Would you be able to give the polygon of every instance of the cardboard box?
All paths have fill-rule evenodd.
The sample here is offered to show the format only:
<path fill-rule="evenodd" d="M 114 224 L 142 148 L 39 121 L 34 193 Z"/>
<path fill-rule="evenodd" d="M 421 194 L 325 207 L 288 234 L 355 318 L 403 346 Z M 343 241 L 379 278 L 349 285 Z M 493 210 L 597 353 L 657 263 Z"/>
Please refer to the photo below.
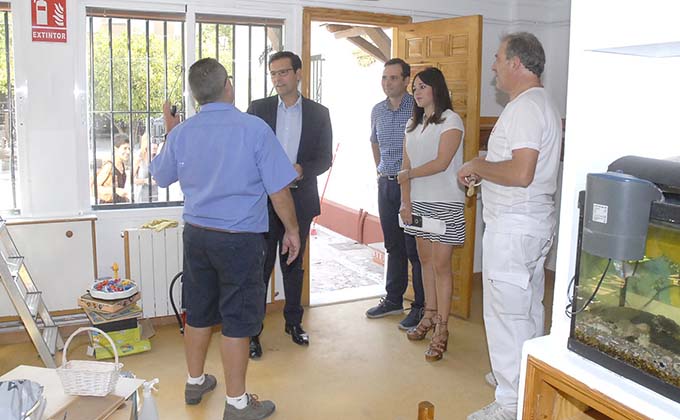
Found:
<path fill-rule="evenodd" d="M 135 342 L 118 344 L 116 342 L 116 347 L 119 358 L 125 356 L 148 351 L 151 349 L 151 345 L 150 340 L 140 340 Z M 104 347 L 97 345 L 94 346 L 95 357 L 97 360 L 106 359 L 113 359 L 114 355 L 108 342 Z"/>
<path fill-rule="evenodd" d="M 133 343 L 141 340 L 141 332 L 139 326 L 131 329 L 108 332 L 107 335 L 117 344 Z M 94 346 L 107 347 L 111 348 L 109 341 L 98 332 L 90 331 L 91 342 Z"/>
<path fill-rule="evenodd" d="M 149 338 L 153 336 L 155 332 L 150 320 L 141 320 L 138 327 L 125 330 L 107 333 L 115 343 L 119 358 L 125 356 L 151 350 L 151 344 Z M 90 336 L 95 358 L 98 360 L 103 359 L 112 359 L 114 356 L 109 342 L 101 334 L 91 331 Z"/>
<path fill-rule="evenodd" d="M 78 305 L 86 309 L 94 310 L 103 313 L 115 313 L 138 301 L 141 297 L 141 293 L 137 293 L 124 299 L 110 300 L 94 299 L 88 292 L 78 298 Z"/>
<path fill-rule="evenodd" d="M 127 319 L 117 320 L 108 322 L 98 323 L 99 324 L 92 323 L 93 327 L 97 328 L 107 333 L 131 329 L 138 327 L 138 318 L 129 318 Z"/>
<path fill-rule="evenodd" d="M 142 317 L 142 308 L 135 304 L 130 306 L 129 306 L 118 312 L 112 313 L 101 312 L 88 309 L 83 310 L 93 325 L 98 326 L 96 325 L 129 319 L 137 319 Z"/>

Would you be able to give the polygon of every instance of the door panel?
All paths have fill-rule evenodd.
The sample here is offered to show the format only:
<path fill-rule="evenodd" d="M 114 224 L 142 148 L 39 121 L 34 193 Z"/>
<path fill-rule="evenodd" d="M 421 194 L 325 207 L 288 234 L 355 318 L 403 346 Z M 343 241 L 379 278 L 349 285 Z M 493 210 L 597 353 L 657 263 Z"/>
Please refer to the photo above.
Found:
<path fill-rule="evenodd" d="M 465 125 L 464 152 L 464 161 L 477 157 L 479 149 L 479 131 L 482 16 L 469 16 L 457 18 L 402 25 L 395 27 L 393 45 L 393 57 L 401 57 L 412 66 L 412 76 L 427 67 L 434 66 L 439 68 L 444 75 L 451 94 L 454 110 L 463 118 Z M 455 249 L 452 259 L 453 282 L 452 301 L 452 314 L 464 318 L 469 318 L 471 287 L 473 268 L 475 232 L 476 196 L 466 201 L 465 214 L 467 229 L 465 245 Z M 409 287 L 409 293 L 412 298 L 412 287 Z"/>
<path fill-rule="evenodd" d="M 426 49 L 425 51 L 426 43 L 426 39 L 424 38 L 414 37 L 406 40 L 405 52 L 403 54 L 404 60 L 409 61 L 407 60 L 421 59 L 427 56 Z"/>

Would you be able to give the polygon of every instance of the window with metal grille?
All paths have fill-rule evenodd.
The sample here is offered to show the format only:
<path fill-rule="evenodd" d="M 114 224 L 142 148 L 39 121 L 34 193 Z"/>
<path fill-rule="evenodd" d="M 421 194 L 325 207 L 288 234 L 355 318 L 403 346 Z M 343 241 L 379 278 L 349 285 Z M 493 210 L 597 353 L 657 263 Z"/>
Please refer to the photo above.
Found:
<path fill-rule="evenodd" d="M 14 79 L 14 65 L 12 39 L 12 18 L 9 3 L 0 3 L 0 213 L 19 214 L 18 193 L 18 179 L 19 175 L 17 159 L 18 144 L 15 126 Z"/>
<path fill-rule="evenodd" d="M 149 164 L 161 145 L 163 131 L 162 106 L 166 99 L 177 106 L 179 114 L 183 116 L 185 108 L 183 100 L 184 83 L 183 66 L 185 53 L 184 32 L 184 14 L 164 13 L 146 13 L 87 8 L 87 32 L 88 38 L 87 59 L 89 106 L 89 134 L 91 185 L 91 203 L 95 209 L 163 206 L 181 204 L 183 197 L 177 184 L 163 190 L 156 185 L 148 170 Z"/>
<path fill-rule="evenodd" d="M 274 19 L 246 18 L 242 17 L 202 14 L 196 14 L 196 58 L 213 57 L 225 66 L 229 75 L 233 77 L 232 82 L 235 88 L 235 104 L 238 109 L 245 111 L 252 100 L 264 97 L 271 96 L 274 91 L 268 72 L 268 57 L 273 53 L 282 50 L 283 21 Z"/>

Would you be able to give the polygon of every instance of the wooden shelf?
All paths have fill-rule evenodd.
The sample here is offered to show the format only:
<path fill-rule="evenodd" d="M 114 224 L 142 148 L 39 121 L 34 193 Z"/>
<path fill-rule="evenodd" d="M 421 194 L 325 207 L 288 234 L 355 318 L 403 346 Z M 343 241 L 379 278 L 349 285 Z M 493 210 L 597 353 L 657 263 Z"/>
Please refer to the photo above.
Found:
<path fill-rule="evenodd" d="M 529 355 L 527 362 L 523 412 L 522 419 L 561 420 L 652 420 L 629 408 L 598 391 L 590 388 L 572 377 L 542 361 Z"/>

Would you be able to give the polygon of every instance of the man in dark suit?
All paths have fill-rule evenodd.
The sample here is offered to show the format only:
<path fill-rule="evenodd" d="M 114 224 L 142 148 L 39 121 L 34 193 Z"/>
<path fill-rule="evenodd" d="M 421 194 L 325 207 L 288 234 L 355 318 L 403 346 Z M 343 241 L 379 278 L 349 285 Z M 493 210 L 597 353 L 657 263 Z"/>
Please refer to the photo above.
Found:
<path fill-rule="evenodd" d="M 251 102 L 247 112 L 263 119 L 275 132 L 298 174 L 296 181 L 290 186 L 300 229 L 301 245 L 300 249 L 304 251 L 312 219 L 320 213 L 320 203 L 316 177 L 328 170 L 332 160 L 332 130 L 328 108 L 301 96 L 298 90 L 298 85 L 302 75 L 302 63 L 298 55 L 288 51 L 274 53 L 269 59 L 269 67 L 271 79 L 278 95 Z M 284 316 L 285 320 L 285 332 L 291 335 L 293 342 L 300 345 L 309 345 L 309 337 L 302 327 L 303 310 L 301 303 L 303 276 L 303 251 L 289 266 L 281 259 L 285 298 Z M 264 282 L 267 287 L 285 230 L 280 219 L 269 205 L 269 231 L 266 235 L 267 245 L 264 270 Z M 250 338 L 250 358 L 259 358 L 263 354 L 258 335 Z"/>

